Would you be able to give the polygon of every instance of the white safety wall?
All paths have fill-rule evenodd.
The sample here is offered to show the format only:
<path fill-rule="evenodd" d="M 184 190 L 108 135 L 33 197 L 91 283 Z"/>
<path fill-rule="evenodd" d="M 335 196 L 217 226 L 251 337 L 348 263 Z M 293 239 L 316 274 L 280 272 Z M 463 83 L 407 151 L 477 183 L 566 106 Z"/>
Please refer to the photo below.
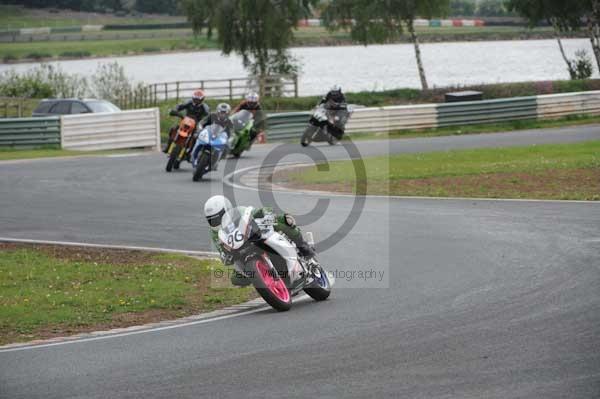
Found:
<path fill-rule="evenodd" d="M 66 115 L 61 117 L 61 145 L 63 149 L 82 150 L 106 150 L 145 147 L 160 148 L 160 121 L 158 108 L 152 108 L 112 113 L 94 113 L 74 115 Z"/>

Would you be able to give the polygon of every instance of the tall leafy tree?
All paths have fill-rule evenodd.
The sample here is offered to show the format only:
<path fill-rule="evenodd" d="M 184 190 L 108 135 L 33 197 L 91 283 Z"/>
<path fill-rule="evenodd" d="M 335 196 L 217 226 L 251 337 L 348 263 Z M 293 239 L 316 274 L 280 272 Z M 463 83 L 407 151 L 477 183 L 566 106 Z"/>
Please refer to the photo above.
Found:
<path fill-rule="evenodd" d="M 212 32 L 215 21 L 219 0 L 182 0 L 180 4 L 183 11 L 187 17 L 188 21 L 192 24 L 192 28 L 195 35 L 201 34 L 202 29 L 207 28 L 207 35 L 209 39 L 212 37 Z"/>
<path fill-rule="evenodd" d="M 562 31 L 577 30 L 585 26 L 590 40 L 598 68 L 600 69 L 600 0 L 507 0 L 507 7 L 517 12 L 528 20 L 532 27 L 541 21 L 546 20 L 552 24 L 557 31 Z"/>
<path fill-rule="evenodd" d="M 316 4 L 316 0 L 221 0 L 216 9 L 215 25 L 218 33 L 218 40 L 224 54 L 236 53 L 241 56 L 245 67 L 261 76 L 266 76 L 270 72 L 288 68 L 293 60 L 287 52 L 293 38 L 293 31 L 299 20 L 308 16 L 312 5 Z"/>
<path fill-rule="evenodd" d="M 331 0 L 326 6 L 323 13 L 323 17 L 328 27 L 333 30 L 341 28 L 349 29 L 353 39 L 365 45 L 376 43 L 386 43 L 401 36 L 406 28 L 414 46 L 418 71 L 422 87 L 425 91 L 429 87 L 424 69 L 418 37 L 415 30 L 414 22 L 417 17 L 430 18 L 434 16 L 443 16 L 448 12 L 449 0 Z"/>

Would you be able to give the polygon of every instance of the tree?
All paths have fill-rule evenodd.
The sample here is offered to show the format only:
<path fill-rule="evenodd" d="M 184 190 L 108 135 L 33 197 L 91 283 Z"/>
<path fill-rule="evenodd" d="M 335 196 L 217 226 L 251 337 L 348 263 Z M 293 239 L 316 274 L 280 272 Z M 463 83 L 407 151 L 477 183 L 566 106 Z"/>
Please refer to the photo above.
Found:
<path fill-rule="evenodd" d="M 418 16 L 427 18 L 445 15 L 449 6 L 449 0 L 331 0 L 324 10 L 323 17 L 326 24 L 331 30 L 342 28 L 349 29 L 353 39 L 365 45 L 373 43 L 385 43 L 397 38 L 402 35 L 405 27 L 407 29 L 414 47 L 421 85 L 424 90 L 429 89 L 422 60 L 420 46 L 413 22 Z"/>
<path fill-rule="evenodd" d="M 178 11 L 177 6 L 178 0 L 136 0 L 135 5 L 135 10 L 146 13 L 157 13 L 174 14 Z"/>
<path fill-rule="evenodd" d="M 212 36 L 212 30 L 215 23 L 216 12 L 219 0 L 184 0 L 180 3 L 184 13 L 187 17 L 188 21 L 192 24 L 192 28 L 195 35 L 201 34 L 202 29 L 207 28 L 207 36 L 210 40 Z"/>
<path fill-rule="evenodd" d="M 476 15 L 483 17 L 505 17 L 510 15 L 512 13 L 506 7 L 503 0 L 480 0 L 477 5 Z"/>
<path fill-rule="evenodd" d="M 541 21 L 545 20 L 552 24 L 558 32 L 561 32 L 580 29 L 583 25 L 586 27 L 598 68 L 600 69 L 600 0 L 510 0 L 506 2 L 508 8 L 517 12 L 528 20 L 531 26 L 534 26 Z"/>
<path fill-rule="evenodd" d="M 242 58 L 244 66 L 251 71 L 256 71 L 261 77 L 268 75 L 270 70 L 287 66 L 294 61 L 287 51 L 293 37 L 293 31 L 299 20 L 308 16 L 312 5 L 316 4 L 316 0 L 257 0 L 253 1 L 241 0 L 221 0 L 216 8 L 215 25 L 218 32 L 218 40 L 224 54 L 238 53 Z M 273 66 L 273 61 L 279 65 Z"/>
<path fill-rule="evenodd" d="M 450 8 L 449 15 L 454 16 L 474 16 L 476 8 L 476 4 L 475 0 L 450 0 L 449 6 Z"/>

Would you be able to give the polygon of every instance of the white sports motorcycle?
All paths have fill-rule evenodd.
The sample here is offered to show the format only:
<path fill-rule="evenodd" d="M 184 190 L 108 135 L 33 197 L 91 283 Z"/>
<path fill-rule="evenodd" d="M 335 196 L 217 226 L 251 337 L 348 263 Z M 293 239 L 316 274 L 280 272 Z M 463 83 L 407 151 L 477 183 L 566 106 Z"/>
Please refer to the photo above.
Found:
<path fill-rule="evenodd" d="M 219 240 L 224 246 L 234 265 L 236 272 L 249 280 L 264 300 L 275 309 L 279 311 L 285 311 L 290 309 L 292 304 L 291 298 L 303 290 L 311 297 L 318 301 L 326 300 L 331 292 L 331 284 L 326 272 L 319 264 L 310 264 L 298 255 L 296 245 L 284 235 L 276 232 L 273 227 L 275 222 L 273 214 L 267 215 L 261 219 L 252 218 L 254 207 L 237 207 L 227 211 L 223 217 L 221 227 L 218 233 Z"/>

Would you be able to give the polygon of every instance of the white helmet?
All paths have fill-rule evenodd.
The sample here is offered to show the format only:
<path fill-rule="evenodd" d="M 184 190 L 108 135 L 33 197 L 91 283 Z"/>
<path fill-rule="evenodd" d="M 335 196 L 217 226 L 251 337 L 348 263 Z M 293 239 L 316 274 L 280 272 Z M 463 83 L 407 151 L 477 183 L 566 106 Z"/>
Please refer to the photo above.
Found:
<path fill-rule="evenodd" d="M 231 108 L 229 104 L 225 103 L 219 103 L 217 107 L 217 116 L 219 120 L 223 120 L 227 119 L 231 111 Z"/>
<path fill-rule="evenodd" d="M 226 211 L 232 208 L 231 202 L 225 197 L 221 195 L 215 195 L 207 200 L 204 206 L 204 213 L 211 228 L 216 230 L 216 229 L 220 228 L 222 218 Z"/>
<path fill-rule="evenodd" d="M 245 97 L 246 102 L 253 104 L 257 104 L 259 101 L 259 96 L 258 94 L 254 92 L 249 92 Z"/>

